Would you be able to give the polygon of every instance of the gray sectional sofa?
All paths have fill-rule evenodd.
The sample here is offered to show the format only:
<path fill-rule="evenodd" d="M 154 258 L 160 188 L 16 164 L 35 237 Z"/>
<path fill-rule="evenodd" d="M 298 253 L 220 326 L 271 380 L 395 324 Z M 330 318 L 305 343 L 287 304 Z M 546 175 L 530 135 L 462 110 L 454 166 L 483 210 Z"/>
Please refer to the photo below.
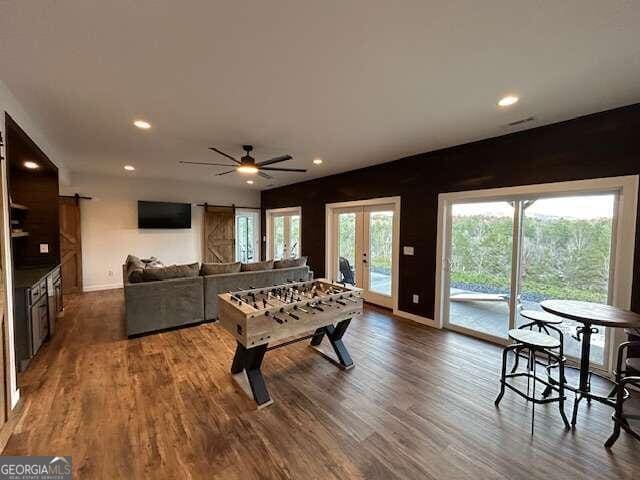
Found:
<path fill-rule="evenodd" d="M 216 320 L 218 316 L 218 294 L 231 290 L 236 290 L 254 287 L 259 288 L 294 281 L 308 280 L 313 279 L 313 273 L 307 265 L 287 268 L 275 268 L 264 270 L 229 273 L 168 279 L 157 281 L 131 281 L 131 269 L 128 262 L 123 267 L 123 276 L 126 316 L 126 332 L 129 337 L 202 322 Z"/>

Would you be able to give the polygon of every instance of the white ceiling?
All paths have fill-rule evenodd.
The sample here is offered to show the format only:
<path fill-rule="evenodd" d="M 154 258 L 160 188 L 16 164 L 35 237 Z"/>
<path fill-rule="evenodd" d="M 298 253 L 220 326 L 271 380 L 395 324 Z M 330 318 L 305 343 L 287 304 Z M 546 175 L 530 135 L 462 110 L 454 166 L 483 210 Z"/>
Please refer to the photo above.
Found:
<path fill-rule="evenodd" d="M 69 170 L 124 175 L 123 164 L 136 165 L 136 176 L 205 181 L 248 187 L 238 173 L 216 178 L 212 167 L 178 166 L 178 160 L 226 162 L 206 147 L 215 146 L 240 156 L 242 143 L 254 143 L 257 161 L 290 152 L 295 159 L 277 166 L 308 167 L 307 174 L 281 173 L 272 182 L 257 178 L 254 188 L 286 184 L 513 131 L 506 123 L 534 115 L 537 120 L 519 128 L 528 128 L 640 101 L 640 2 L 611 0 L 530 0 L 526 2 L 461 0 L 432 1 L 424 0 L 220 1 L 100 0 L 0 1 L 0 71 L 4 81 L 54 143 L 67 154 L 64 160 Z M 495 103 L 505 93 L 519 94 L 522 101 L 508 109 L 499 109 Z M 146 133 L 131 126 L 135 118 L 147 119 L 154 127 Z M 310 162 L 318 155 L 326 162 L 318 168 Z"/>

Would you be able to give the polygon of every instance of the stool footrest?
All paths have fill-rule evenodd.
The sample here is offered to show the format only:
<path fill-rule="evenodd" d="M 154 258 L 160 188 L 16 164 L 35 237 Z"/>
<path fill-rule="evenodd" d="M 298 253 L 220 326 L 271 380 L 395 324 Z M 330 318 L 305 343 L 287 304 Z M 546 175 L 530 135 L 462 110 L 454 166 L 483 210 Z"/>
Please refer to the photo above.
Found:
<path fill-rule="evenodd" d="M 517 393 L 524 398 L 535 403 L 540 404 L 545 404 L 550 403 L 557 402 L 561 400 L 560 396 L 548 398 L 539 399 L 528 395 L 524 393 L 516 386 L 510 384 L 506 379 L 510 378 L 521 377 L 527 377 L 533 380 L 541 383 L 555 391 L 559 393 L 559 388 L 540 378 L 536 376 L 525 373 L 517 373 L 513 374 L 509 374 L 505 375 L 505 380 L 499 380 L 508 388 L 513 391 Z M 562 396 L 562 400 L 566 400 L 567 396 Z"/>

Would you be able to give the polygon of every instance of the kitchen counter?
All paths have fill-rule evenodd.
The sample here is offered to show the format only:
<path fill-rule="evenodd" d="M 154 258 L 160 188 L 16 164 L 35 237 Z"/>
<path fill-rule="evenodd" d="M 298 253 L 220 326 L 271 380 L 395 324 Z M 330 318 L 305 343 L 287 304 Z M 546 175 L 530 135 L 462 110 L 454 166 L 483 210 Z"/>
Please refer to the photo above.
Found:
<path fill-rule="evenodd" d="M 60 265 L 50 265 L 48 266 L 42 266 L 23 268 L 14 270 L 14 288 L 29 288 L 43 278 Z"/>

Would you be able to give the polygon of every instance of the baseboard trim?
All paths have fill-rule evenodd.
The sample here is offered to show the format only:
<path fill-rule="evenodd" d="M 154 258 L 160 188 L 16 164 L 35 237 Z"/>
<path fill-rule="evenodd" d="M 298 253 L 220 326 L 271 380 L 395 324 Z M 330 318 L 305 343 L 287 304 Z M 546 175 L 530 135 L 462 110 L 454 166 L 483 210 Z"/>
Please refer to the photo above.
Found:
<path fill-rule="evenodd" d="M 115 284 L 96 285 L 90 286 L 83 286 L 83 292 L 92 292 L 96 291 L 109 290 L 123 288 L 123 284 L 121 283 L 117 283 Z"/>
<path fill-rule="evenodd" d="M 434 328 L 440 328 L 434 320 L 414 314 L 397 309 L 393 309 L 393 314 L 400 317 Z"/>

